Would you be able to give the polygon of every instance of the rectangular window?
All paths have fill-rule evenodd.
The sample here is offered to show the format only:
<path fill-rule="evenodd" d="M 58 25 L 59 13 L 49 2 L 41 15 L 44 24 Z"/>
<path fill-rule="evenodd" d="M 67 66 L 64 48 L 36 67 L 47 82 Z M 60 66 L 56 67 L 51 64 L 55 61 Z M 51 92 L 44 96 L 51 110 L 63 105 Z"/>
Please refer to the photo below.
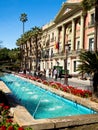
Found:
<path fill-rule="evenodd" d="M 94 51 L 94 38 L 89 38 L 89 51 Z"/>
<path fill-rule="evenodd" d="M 51 48 L 51 57 L 53 57 L 53 48 Z"/>
<path fill-rule="evenodd" d="M 44 69 L 45 68 L 44 63 L 43 64 L 42 68 Z"/>
<path fill-rule="evenodd" d="M 91 15 L 91 25 L 94 24 L 95 18 L 95 16 L 93 12 Z"/>
<path fill-rule="evenodd" d="M 54 41 L 54 33 L 52 33 L 51 43 L 52 42 Z"/>
<path fill-rule="evenodd" d="M 48 35 L 49 43 L 50 41 L 50 35 Z"/>
<path fill-rule="evenodd" d="M 51 68 L 53 68 L 53 63 L 51 61 Z"/>
<path fill-rule="evenodd" d="M 76 72 L 76 61 L 74 61 L 74 72 Z"/>
<path fill-rule="evenodd" d="M 80 41 L 77 41 L 77 50 L 81 49 L 80 48 Z"/>

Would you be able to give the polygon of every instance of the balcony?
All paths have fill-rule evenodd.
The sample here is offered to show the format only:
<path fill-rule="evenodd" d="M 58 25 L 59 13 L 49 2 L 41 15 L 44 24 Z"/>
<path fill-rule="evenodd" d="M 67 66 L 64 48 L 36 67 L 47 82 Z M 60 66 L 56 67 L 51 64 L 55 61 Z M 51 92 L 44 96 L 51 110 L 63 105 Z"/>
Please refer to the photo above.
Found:
<path fill-rule="evenodd" d="M 52 37 L 51 40 L 51 42 L 54 42 L 54 37 Z"/>
<path fill-rule="evenodd" d="M 92 27 L 96 26 L 95 25 L 95 21 L 93 20 L 89 22 L 88 25 L 89 28 Z"/>
<path fill-rule="evenodd" d="M 44 50 L 44 51 L 41 52 L 41 56 L 42 60 L 44 58 L 49 58 L 49 52 Z"/>
<path fill-rule="evenodd" d="M 81 49 L 77 49 L 79 50 L 71 50 L 68 52 L 68 56 L 71 57 L 79 55 L 81 51 L 84 51 Z"/>
<path fill-rule="evenodd" d="M 51 55 L 51 58 L 59 58 L 66 57 L 65 54 L 66 53 L 60 52 L 59 53 L 55 53 Z"/>

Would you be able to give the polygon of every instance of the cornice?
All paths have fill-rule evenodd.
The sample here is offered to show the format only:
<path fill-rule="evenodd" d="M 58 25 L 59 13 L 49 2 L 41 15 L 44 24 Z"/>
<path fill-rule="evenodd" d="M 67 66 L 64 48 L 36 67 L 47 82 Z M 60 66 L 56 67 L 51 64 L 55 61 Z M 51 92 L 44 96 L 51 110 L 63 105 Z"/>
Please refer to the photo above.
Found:
<path fill-rule="evenodd" d="M 61 22 L 65 17 L 65 19 L 71 16 L 75 13 L 80 10 L 82 10 L 81 3 L 64 3 L 62 6 L 61 10 L 59 11 L 54 20 L 55 23 Z M 72 9 L 70 10 L 64 14 L 64 13 L 67 8 Z"/>

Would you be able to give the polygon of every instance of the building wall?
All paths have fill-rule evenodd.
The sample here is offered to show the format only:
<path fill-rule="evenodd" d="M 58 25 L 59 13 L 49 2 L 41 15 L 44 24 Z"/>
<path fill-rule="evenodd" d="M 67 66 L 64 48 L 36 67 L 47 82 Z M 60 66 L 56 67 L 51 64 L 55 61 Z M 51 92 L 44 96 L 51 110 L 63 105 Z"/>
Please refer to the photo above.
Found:
<path fill-rule="evenodd" d="M 22 47 L 23 47 L 23 68 L 30 68 L 30 70 L 35 70 L 36 68 L 36 61 L 38 61 L 38 65 L 40 65 L 40 69 L 42 72 L 45 68 L 47 70 L 49 69 L 53 69 L 54 66 L 62 66 L 64 70 L 65 68 L 65 61 L 67 57 L 67 70 L 68 68 L 70 74 L 75 75 L 79 74 L 78 73 L 76 70 L 79 63 L 78 64 L 79 57 L 79 53 L 83 50 L 89 50 L 93 51 L 94 49 L 94 34 L 95 36 L 94 29 L 94 9 L 92 9 L 89 11 L 84 15 L 81 7 L 78 3 L 82 0 L 68 0 L 67 3 L 63 3 L 63 4 L 60 10 L 56 16 L 54 20 L 47 24 L 42 27 L 43 34 L 42 34 L 41 38 L 38 38 L 38 46 L 36 51 L 36 47 L 35 39 L 31 38 L 31 41 L 27 41 Z M 38 52 L 38 57 L 36 60 L 36 52 L 37 50 Z M 67 52 L 66 50 L 66 46 L 69 45 L 69 48 Z"/>
<path fill-rule="evenodd" d="M 42 28 L 44 33 L 43 32 L 43 36 L 46 32 L 48 37 L 49 36 L 50 36 L 49 43 L 49 45 L 44 47 L 45 50 L 49 50 L 48 58 L 41 58 L 41 64 L 40 62 L 41 68 L 42 71 L 44 69 L 42 68 L 49 69 L 49 68 L 52 69 L 54 68 L 52 67 L 56 65 L 63 66 L 63 70 L 65 65 L 64 61 L 66 58 L 66 52 L 65 50 L 66 44 L 70 44 L 69 49 L 68 55 L 68 59 L 67 66 L 70 74 L 77 75 L 78 73 L 76 70 L 77 64 L 78 66 L 79 52 L 82 50 L 86 50 L 90 49 L 89 47 L 92 46 L 91 48 L 92 50 L 93 49 L 94 43 L 94 23 L 91 23 L 91 16 L 94 12 L 94 9 L 91 9 L 93 10 L 87 12 L 87 15 L 83 16 L 83 13 L 81 9 L 79 11 L 78 7 L 73 11 L 71 11 L 67 12 L 65 16 L 64 13 L 63 9 L 61 7 L 61 14 L 57 16 L 55 22 L 50 22 L 52 23 L 47 24 Z M 73 1 L 69 0 L 67 1 L 68 3 L 73 2 L 80 2 L 76 0 Z M 67 7 L 65 4 L 65 9 L 67 9 Z M 76 10 L 78 10 L 78 11 L 74 11 Z M 54 37 L 54 38 L 52 37 L 53 35 Z M 56 44 L 59 43 L 58 45 Z M 44 67 L 43 65 L 44 63 Z M 46 41 L 45 42 L 46 44 Z M 90 43 L 91 42 L 93 43 Z M 90 44 L 92 45 L 89 45 Z"/>

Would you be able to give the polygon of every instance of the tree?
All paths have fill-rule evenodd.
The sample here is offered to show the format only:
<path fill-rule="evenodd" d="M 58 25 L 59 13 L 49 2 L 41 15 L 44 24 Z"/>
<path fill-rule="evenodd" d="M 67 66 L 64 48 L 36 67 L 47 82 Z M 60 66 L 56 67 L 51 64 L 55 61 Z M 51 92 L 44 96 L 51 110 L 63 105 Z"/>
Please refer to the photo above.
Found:
<path fill-rule="evenodd" d="M 20 46 L 21 50 L 20 49 L 21 53 L 22 60 L 23 62 L 23 57 L 22 54 L 23 56 L 22 52 L 24 43 L 26 45 L 27 59 L 28 57 L 28 45 L 26 44 L 30 44 L 30 57 L 32 54 L 32 47 L 31 38 L 32 40 L 32 37 L 35 42 L 35 52 L 36 60 L 35 58 L 36 62 L 36 67 L 35 65 L 37 71 L 38 64 L 38 61 L 39 57 L 38 56 L 39 52 L 38 45 L 38 40 L 41 38 L 42 30 L 41 28 L 34 26 L 36 27 L 34 27 L 30 30 L 26 32 L 22 35 L 21 34 L 21 38 L 20 38 L 16 41 L 16 45 Z M 32 68 L 32 58 L 30 61 L 30 71 Z M 26 63 L 25 64 L 26 66 Z"/>
<path fill-rule="evenodd" d="M 6 48 L 1 48 L 0 51 L 0 61 L 8 61 L 9 59 L 9 58 L 8 54 L 10 50 Z"/>
<path fill-rule="evenodd" d="M 35 48 L 36 52 L 35 56 L 36 54 L 36 67 L 35 67 L 37 71 L 38 63 L 38 38 L 40 38 L 42 34 L 42 29 L 38 27 L 34 26 L 36 27 L 32 28 L 33 34 L 33 39 L 34 37 L 36 47 Z"/>
<path fill-rule="evenodd" d="M 94 48 L 96 52 L 98 49 L 98 0 L 83 0 L 82 3 L 82 5 L 84 13 L 91 9 L 93 7 L 95 7 L 95 41 Z"/>
<path fill-rule="evenodd" d="M 15 63 L 18 59 L 19 61 L 19 49 L 17 48 L 18 49 L 13 49 L 9 51 L 8 55 L 12 63 L 13 61 Z"/>
<path fill-rule="evenodd" d="M 30 62 L 30 68 L 29 68 L 31 72 L 32 68 L 32 56 L 31 58 L 32 54 L 32 44 L 31 40 L 33 35 L 33 31 L 31 30 L 30 30 L 26 32 L 25 37 L 26 35 L 26 40 L 27 40 L 29 45 L 28 45 L 30 49 L 30 58 L 29 56 Z M 28 50 L 27 51 L 28 53 Z"/>
<path fill-rule="evenodd" d="M 20 49 L 20 54 L 21 64 L 21 68 L 23 68 L 23 50 L 24 40 L 22 36 L 20 37 L 22 38 L 17 39 L 16 43 L 17 47 L 18 45 Z"/>
<path fill-rule="evenodd" d="M 11 70 L 14 68 L 16 70 L 20 68 L 20 57 L 19 48 L 16 48 L 11 50 L 6 48 L 2 48 L 1 50 L 0 48 L 0 69 L 6 69 L 7 68 Z"/>
<path fill-rule="evenodd" d="M 98 51 L 94 52 L 88 51 L 84 52 L 81 52 L 79 56 L 79 60 L 80 64 L 78 66 L 77 71 L 78 71 L 82 74 L 83 73 L 94 74 L 95 77 L 96 73 L 97 71 L 98 73 Z M 98 94 L 98 90 L 96 85 L 94 85 L 96 81 L 93 82 L 93 89 L 95 94 L 97 92 Z M 97 80 L 97 84 L 98 86 L 98 82 Z M 98 81 L 98 76 L 97 79 Z"/>
<path fill-rule="evenodd" d="M 23 13 L 22 15 L 21 13 L 20 20 L 21 22 L 22 20 L 23 26 L 23 35 L 24 33 L 24 24 L 28 19 L 27 18 L 27 14 Z"/>

